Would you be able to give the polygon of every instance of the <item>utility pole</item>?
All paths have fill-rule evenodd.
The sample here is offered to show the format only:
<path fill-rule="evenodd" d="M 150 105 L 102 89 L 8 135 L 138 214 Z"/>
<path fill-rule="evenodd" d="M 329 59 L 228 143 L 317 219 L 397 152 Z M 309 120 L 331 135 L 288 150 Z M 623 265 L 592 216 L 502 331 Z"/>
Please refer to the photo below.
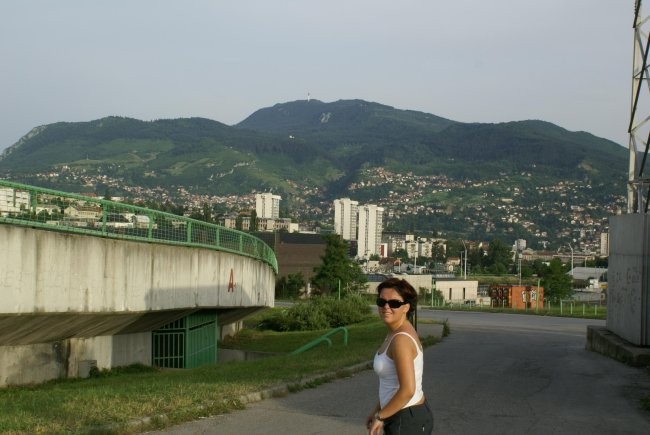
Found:
<path fill-rule="evenodd" d="M 649 149 L 647 106 L 648 76 L 648 50 L 650 46 L 650 42 L 647 37 L 649 23 L 647 17 L 641 14 L 641 0 L 635 0 L 633 65 L 632 86 L 632 103 L 630 121 L 628 126 L 629 140 L 628 191 L 627 213 L 647 213 L 650 202 L 650 181 L 644 171 Z M 637 161 L 637 156 L 642 157 L 641 162 Z"/>
<path fill-rule="evenodd" d="M 417 262 L 418 248 L 417 241 L 416 241 L 413 246 L 414 246 L 414 274 L 417 274 Z"/>

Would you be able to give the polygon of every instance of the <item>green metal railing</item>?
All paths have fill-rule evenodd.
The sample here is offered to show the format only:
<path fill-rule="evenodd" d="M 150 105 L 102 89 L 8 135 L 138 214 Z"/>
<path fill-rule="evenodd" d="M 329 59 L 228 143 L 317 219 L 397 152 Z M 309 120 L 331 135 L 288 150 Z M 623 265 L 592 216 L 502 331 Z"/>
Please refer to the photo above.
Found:
<path fill-rule="evenodd" d="M 332 345 L 332 341 L 328 337 L 338 332 L 343 332 L 344 338 L 344 345 L 348 345 L 348 337 L 349 333 L 347 328 L 342 326 L 343 327 L 338 327 L 330 331 L 322 336 L 315 339 L 290 353 L 292 355 L 296 355 L 311 349 L 322 343 L 326 343 L 330 346 Z"/>
<path fill-rule="evenodd" d="M 0 224 L 11 224 L 79 234 L 130 240 L 205 248 L 247 256 L 260 260 L 270 265 L 277 274 L 278 270 L 277 261 L 274 251 L 263 241 L 247 233 L 173 214 L 117 202 L 0 180 Z"/>

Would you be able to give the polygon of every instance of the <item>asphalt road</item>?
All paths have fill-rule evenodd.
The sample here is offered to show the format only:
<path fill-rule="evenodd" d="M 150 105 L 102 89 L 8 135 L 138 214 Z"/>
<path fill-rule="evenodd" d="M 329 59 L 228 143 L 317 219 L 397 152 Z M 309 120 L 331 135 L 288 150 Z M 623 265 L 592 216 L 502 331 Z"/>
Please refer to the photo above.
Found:
<path fill-rule="evenodd" d="M 605 321 L 535 316 L 462 312 L 432 312 L 422 311 L 419 318 L 449 318 L 451 333 L 442 343 L 425 349 L 424 390 L 433 408 L 435 421 L 434 434 L 650 434 L 650 412 L 640 411 L 639 400 L 643 394 L 650 394 L 650 375 L 646 371 L 630 367 L 601 355 L 585 350 L 586 325 L 603 325 Z M 281 398 L 270 399 L 248 405 L 245 410 L 184 424 L 156 433 L 163 434 L 327 434 L 349 435 L 366 433 L 363 422 L 377 395 L 377 382 L 373 371 L 367 370 L 350 377 Z"/>

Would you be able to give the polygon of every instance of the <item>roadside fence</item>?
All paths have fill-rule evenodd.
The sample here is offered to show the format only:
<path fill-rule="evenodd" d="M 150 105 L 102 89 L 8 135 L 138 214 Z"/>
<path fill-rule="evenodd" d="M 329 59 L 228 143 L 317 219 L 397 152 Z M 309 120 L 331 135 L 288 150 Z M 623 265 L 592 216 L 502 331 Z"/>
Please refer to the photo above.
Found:
<path fill-rule="evenodd" d="M 570 317 L 597 318 L 602 319 L 606 318 L 607 311 L 607 307 L 597 302 L 585 302 L 570 300 L 562 300 L 556 301 L 544 300 L 539 303 L 533 303 L 529 306 L 523 307 L 512 307 L 508 305 L 503 300 L 500 305 L 478 304 L 472 301 L 446 301 L 443 299 L 434 299 L 420 305 L 423 308 L 427 307 L 438 310 L 469 311 L 506 312 L 521 314 L 531 314 Z"/>

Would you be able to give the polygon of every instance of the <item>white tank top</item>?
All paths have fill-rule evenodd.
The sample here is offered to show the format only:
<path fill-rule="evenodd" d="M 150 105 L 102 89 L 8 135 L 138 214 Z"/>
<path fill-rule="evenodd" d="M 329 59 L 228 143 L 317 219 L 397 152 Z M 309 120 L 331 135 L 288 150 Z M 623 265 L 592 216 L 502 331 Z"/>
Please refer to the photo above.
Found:
<path fill-rule="evenodd" d="M 397 375 L 394 361 L 387 355 L 387 350 L 395 335 L 402 334 L 407 336 L 414 342 L 417 352 L 417 354 L 413 361 L 415 377 L 415 391 L 413 396 L 404 407 L 405 408 L 417 404 L 423 397 L 422 383 L 423 367 L 423 354 L 418 345 L 416 340 L 409 334 L 405 332 L 397 332 L 391 339 L 383 353 L 376 353 L 373 364 L 373 368 L 379 378 L 379 397 L 381 409 L 387 404 L 399 389 L 399 380 Z"/>

